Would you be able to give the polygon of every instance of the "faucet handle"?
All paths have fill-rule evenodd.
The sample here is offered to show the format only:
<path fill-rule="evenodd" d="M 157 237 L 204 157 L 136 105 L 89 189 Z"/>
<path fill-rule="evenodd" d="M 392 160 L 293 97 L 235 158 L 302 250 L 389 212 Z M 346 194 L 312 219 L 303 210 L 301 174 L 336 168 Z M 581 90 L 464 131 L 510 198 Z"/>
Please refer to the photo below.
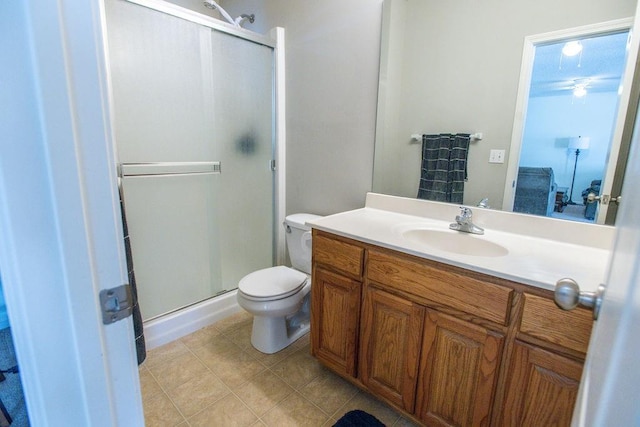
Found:
<path fill-rule="evenodd" d="M 471 209 L 467 207 L 461 206 L 460 209 L 461 210 L 460 213 L 462 217 L 469 218 L 471 217 L 473 213 Z"/>

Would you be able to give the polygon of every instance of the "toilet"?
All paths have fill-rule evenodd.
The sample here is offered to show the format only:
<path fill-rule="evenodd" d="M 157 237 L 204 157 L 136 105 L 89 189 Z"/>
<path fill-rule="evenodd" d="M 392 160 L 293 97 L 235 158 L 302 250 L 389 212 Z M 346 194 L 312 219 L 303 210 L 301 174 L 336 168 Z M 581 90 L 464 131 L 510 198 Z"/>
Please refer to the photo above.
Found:
<path fill-rule="evenodd" d="M 278 352 L 292 343 L 309 331 L 310 318 L 311 260 L 311 231 L 306 222 L 321 217 L 313 214 L 299 213 L 287 216 L 283 224 L 286 231 L 286 243 L 293 268 L 285 266 L 278 266 L 262 269 L 251 273 L 242 278 L 238 285 L 237 300 L 239 305 L 254 316 L 251 339 L 252 345 L 258 350 L 267 354 Z"/>

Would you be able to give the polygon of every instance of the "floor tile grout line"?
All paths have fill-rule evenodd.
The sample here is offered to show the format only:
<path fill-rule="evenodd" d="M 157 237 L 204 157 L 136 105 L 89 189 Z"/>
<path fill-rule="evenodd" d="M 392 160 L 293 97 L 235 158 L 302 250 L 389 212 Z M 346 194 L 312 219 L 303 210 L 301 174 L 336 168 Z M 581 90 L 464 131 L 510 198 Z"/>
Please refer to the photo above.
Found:
<path fill-rule="evenodd" d="M 188 423 L 189 418 L 192 418 L 196 416 L 200 413 L 221 400 L 230 394 L 233 394 L 245 407 L 250 412 L 256 417 L 256 421 L 261 419 L 236 392 L 234 389 L 238 389 L 248 383 L 251 380 L 249 379 L 233 388 L 215 373 L 209 367 L 200 357 L 187 346 L 192 353 L 216 378 L 222 382 L 229 391 L 229 393 L 212 403 L 203 408 L 195 414 L 188 418 L 185 418 Z M 235 345 L 238 350 L 245 353 L 250 357 L 260 363 L 259 361 L 254 358 L 251 354 L 247 352 L 242 348 L 230 339 L 231 344 Z M 261 363 L 264 368 L 266 368 L 259 372 L 261 373 L 269 369 Z M 220 332 L 227 338 L 225 332 Z"/>
<path fill-rule="evenodd" d="M 327 414 L 323 409 L 319 407 L 303 395 L 299 390 L 318 377 L 318 375 L 301 385 L 297 388 L 288 383 L 268 366 L 266 366 L 231 340 L 228 340 L 233 344 L 241 351 L 246 353 L 265 368 L 254 376 L 254 377 L 265 371 L 269 371 L 276 377 L 284 381 L 293 391 L 289 394 L 281 399 L 268 410 L 262 417 L 258 416 L 236 392 L 233 388 L 211 370 L 207 364 L 193 351 L 193 349 L 184 343 L 182 343 L 187 349 L 199 362 L 203 364 L 208 371 L 224 384 L 228 391 L 225 395 L 207 405 L 194 414 L 188 417 L 181 411 L 177 404 L 171 397 L 168 389 L 161 385 L 157 378 L 149 369 L 145 367 L 161 390 L 164 395 L 171 403 L 181 416 L 183 418 L 181 423 L 185 421 L 190 425 L 189 420 L 229 395 L 232 394 L 259 420 L 264 423 L 263 416 L 270 412 L 292 394 L 296 393 L 307 402 L 315 407 L 328 417 L 327 420 L 331 419 L 331 414 Z M 303 346 L 284 357 L 273 366 L 286 360 L 295 354 L 306 350 Z M 252 380 L 250 378 L 235 387 L 237 390 Z"/>
<path fill-rule="evenodd" d="M 270 370 L 275 376 L 283 380 L 287 385 L 293 389 L 295 393 L 299 394 L 303 399 L 311 404 L 318 409 L 329 418 L 331 418 L 332 414 L 327 414 L 327 412 L 321 408 L 308 398 L 300 390 L 305 387 L 320 376 L 322 374 L 319 374 L 312 378 L 308 381 L 301 385 L 297 388 L 286 382 L 286 380 L 278 375 L 276 372 Z M 301 348 L 291 353 L 281 361 L 277 363 L 279 363 L 299 352 L 305 350 L 305 348 Z"/>
<path fill-rule="evenodd" d="M 352 400 L 356 398 L 356 397 L 360 392 L 360 390 L 356 390 L 358 391 L 341 406 L 332 414 L 331 413 L 330 418 L 332 418 L 343 410 Z"/>
<path fill-rule="evenodd" d="M 183 422 L 187 420 L 187 418 L 182 412 L 176 403 L 171 397 L 162 385 L 157 379 L 155 375 L 149 370 L 148 369 L 149 373 L 150 374 L 164 395 L 178 412 L 182 418 L 183 419 L 179 423 L 175 424 L 176 426 Z"/>
<path fill-rule="evenodd" d="M 231 393 L 234 394 L 235 397 L 256 417 L 256 421 L 253 422 L 255 425 L 255 422 L 261 418 L 243 401 L 234 391 L 235 390 L 231 390 Z"/>
<path fill-rule="evenodd" d="M 254 423 L 268 424 L 263 418 L 295 393 L 305 401 L 317 409 L 327 418 L 322 426 L 332 425 L 333 419 L 339 415 L 349 403 L 363 391 L 358 390 L 342 405 L 332 413 L 327 412 L 315 403 L 303 393 L 304 388 L 322 375 L 322 371 L 296 387 L 287 382 L 285 377 L 279 375 L 276 371 L 276 367 L 299 353 L 309 353 L 309 342 L 297 341 L 290 345 L 298 347 L 274 361 L 261 356 L 242 343 L 243 339 L 238 338 L 238 332 L 247 327 L 251 319 L 242 318 L 230 323 L 224 328 L 220 327 L 215 323 L 206 327 L 216 331 L 212 337 L 204 337 L 203 341 L 212 338 L 222 337 L 231 344 L 233 348 L 245 354 L 249 359 L 258 363 L 263 369 L 241 383 L 232 387 L 219 377 L 196 352 L 200 348 L 204 347 L 206 343 L 197 344 L 197 340 L 188 345 L 183 338 L 179 339 L 181 345 L 192 355 L 217 379 L 224 385 L 227 391 L 223 396 L 210 403 L 188 418 L 182 412 L 148 367 L 145 367 L 162 392 L 169 400 L 183 418 L 181 422 L 191 427 L 190 420 L 211 406 L 232 394 L 255 418 Z M 258 376 L 263 374 L 268 372 L 284 382 L 292 391 L 270 407 L 262 416 L 258 416 L 256 412 L 238 394 L 239 390 Z M 397 417 L 393 422 L 392 426 L 397 425 L 402 418 L 398 412 L 393 410 Z M 301 338 L 306 341 L 306 337 Z"/>
<path fill-rule="evenodd" d="M 266 423 L 262 418 L 277 407 L 281 403 L 288 398 L 294 393 L 298 394 L 303 399 L 319 410 L 326 416 L 328 421 L 332 416 L 329 414 L 301 393 L 300 390 L 321 375 L 319 374 L 308 380 L 308 381 L 296 388 L 288 382 L 276 372 L 272 368 L 277 365 L 292 357 L 296 354 L 308 350 L 304 347 L 302 347 L 293 351 L 271 366 L 265 366 L 264 363 L 261 363 L 267 370 L 282 381 L 294 391 L 283 398 L 276 404 L 269 409 L 263 416 L 258 418 L 261 422 Z"/>
<path fill-rule="evenodd" d="M 256 421 L 258 420 L 265 424 L 267 423 L 261 418 L 274 409 L 293 394 L 297 394 L 304 400 L 319 410 L 327 417 L 324 424 L 331 419 L 334 414 L 329 414 L 305 396 L 300 390 L 321 375 L 317 375 L 297 388 L 293 386 L 285 381 L 286 385 L 291 388 L 292 392 L 281 399 L 270 408 L 262 416 L 258 416 L 236 392 L 236 391 L 215 374 L 196 354 L 192 352 L 195 357 L 204 364 L 208 371 L 221 381 L 229 391 L 223 396 L 207 405 L 194 414 L 188 417 L 181 411 L 176 403 L 171 397 L 166 389 L 158 382 L 156 377 L 150 372 L 156 382 L 165 396 L 167 397 L 183 418 L 182 422 L 186 421 L 190 426 L 189 419 L 194 418 L 199 414 L 208 408 L 226 397 L 231 393 L 256 417 Z M 284 378 L 280 377 L 276 372 L 272 371 L 269 367 L 265 367 L 265 369 L 254 376 L 254 377 L 265 371 L 269 371 L 276 377 L 284 381 Z M 293 352 L 277 363 L 279 363 L 290 357 L 294 354 L 305 350 L 304 347 Z M 249 379 L 236 387 L 238 389 L 248 383 L 252 379 Z"/>
<path fill-rule="evenodd" d="M 185 345 L 187 349 L 207 370 L 210 373 L 224 385 L 228 392 L 219 398 L 212 402 L 202 408 L 197 412 L 188 417 L 182 412 L 175 401 L 171 397 L 168 392 L 157 380 L 155 376 L 150 372 L 156 382 L 167 397 L 178 411 L 183 418 L 182 422 L 186 421 L 190 427 L 189 419 L 193 418 L 208 408 L 220 401 L 226 397 L 230 394 L 233 394 L 237 397 L 230 386 L 225 382 L 214 372 L 208 366 L 189 346 Z"/>
<path fill-rule="evenodd" d="M 303 399 L 322 412 L 327 418 L 323 424 L 324 425 L 327 421 L 331 419 L 331 416 L 329 415 L 324 411 L 312 402 L 310 401 L 297 390 L 292 387 L 293 391 L 294 392 L 288 395 L 275 405 L 271 408 L 261 417 L 260 416 L 260 421 L 269 426 L 262 418 L 264 417 L 279 406 L 284 400 L 288 398 L 293 394 L 297 394 Z"/>
<path fill-rule="evenodd" d="M 232 388 L 210 369 L 208 365 L 195 353 L 191 347 L 184 342 L 182 338 L 178 339 L 178 340 L 182 346 L 184 346 L 188 352 L 193 356 L 213 375 L 222 382 L 229 392 L 222 397 L 207 405 L 195 414 L 187 418 L 183 412 L 181 411 L 176 402 L 172 399 L 167 390 L 158 380 L 158 379 L 146 365 L 145 368 L 159 387 L 162 393 L 169 401 L 181 416 L 182 420 L 177 425 L 186 421 L 188 425 L 191 425 L 189 418 L 192 418 L 203 411 L 230 394 L 232 394 L 258 419 L 260 418 L 234 393 Z M 223 331 L 222 333 L 229 342 L 241 351 L 245 351 L 232 340 L 227 338 Z M 168 358 L 168 362 L 178 356 Z M 248 355 L 253 358 L 251 354 Z M 216 330 L 220 331 L 217 327 Z"/>
<path fill-rule="evenodd" d="M 257 418 L 254 422 L 260 419 L 257 415 L 232 389 L 225 385 L 229 389 L 229 393 L 225 394 L 224 396 L 211 403 L 203 408 L 199 411 L 188 418 L 184 419 L 191 425 L 188 420 L 196 417 L 207 409 L 219 402 L 231 394 L 243 404 L 247 410 L 253 414 Z"/>

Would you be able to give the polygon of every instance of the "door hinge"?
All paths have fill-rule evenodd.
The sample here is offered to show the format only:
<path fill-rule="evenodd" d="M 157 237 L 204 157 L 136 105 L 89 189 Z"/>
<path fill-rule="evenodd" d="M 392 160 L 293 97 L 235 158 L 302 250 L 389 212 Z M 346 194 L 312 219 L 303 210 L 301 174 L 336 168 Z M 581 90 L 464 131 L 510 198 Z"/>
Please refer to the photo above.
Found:
<path fill-rule="evenodd" d="M 103 324 L 107 325 L 130 316 L 133 311 L 133 302 L 131 288 L 130 284 L 123 284 L 123 285 L 109 289 L 102 290 L 99 295 L 102 315 Z"/>
<path fill-rule="evenodd" d="M 272 171 L 276 171 L 276 160 L 274 159 L 272 160 L 270 160 L 270 168 Z"/>

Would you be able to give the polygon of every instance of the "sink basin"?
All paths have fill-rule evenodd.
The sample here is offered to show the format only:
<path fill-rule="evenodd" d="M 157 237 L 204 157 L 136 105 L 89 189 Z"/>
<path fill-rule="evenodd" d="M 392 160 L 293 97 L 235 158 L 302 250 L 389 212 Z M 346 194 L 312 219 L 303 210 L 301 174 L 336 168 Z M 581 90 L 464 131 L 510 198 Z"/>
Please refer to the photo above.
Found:
<path fill-rule="evenodd" d="M 509 253 L 508 249 L 496 243 L 486 240 L 482 237 L 468 233 L 464 233 L 452 230 L 438 230 L 421 228 L 423 229 L 413 229 L 402 232 L 402 236 L 408 240 L 434 249 L 451 253 L 462 255 L 484 257 L 502 257 Z"/>

